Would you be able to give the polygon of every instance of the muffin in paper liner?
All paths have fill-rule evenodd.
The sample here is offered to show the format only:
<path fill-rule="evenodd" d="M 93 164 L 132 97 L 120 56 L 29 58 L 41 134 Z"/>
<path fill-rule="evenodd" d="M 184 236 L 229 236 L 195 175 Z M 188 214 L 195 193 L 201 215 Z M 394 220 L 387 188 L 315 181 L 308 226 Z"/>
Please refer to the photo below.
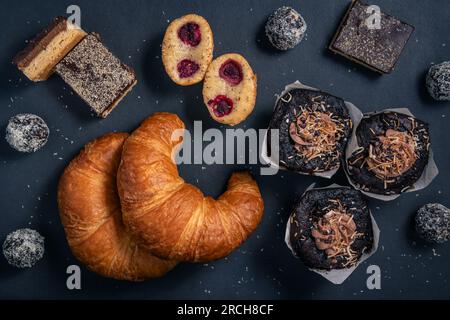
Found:
<path fill-rule="evenodd" d="M 349 167 L 348 162 L 354 152 L 358 150 L 360 147 L 358 143 L 356 134 L 358 126 L 359 126 L 363 117 L 361 117 L 358 122 L 354 122 L 354 129 L 350 138 L 347 144 L 347 147 L 345 153 L 344 170 L 349 182 L 355 189 L 359 190 L 364 194 L 369 197 L 385 201 L 390 201 L 399 197 L 402 193 L 411 192 L 415 192 L 428 186 L 439 173 L 437 166 L 434 160 L 433 152 L 430 146 L 428 150 L 428 160 L 419 178 L 406 189 L 400 193 L 390 194 L 384 194 L 373 192 L 371 192 L 369 188 L 364 188 L 355 181 L 349 171 Z M 379 114 L 393 112 L 406 115 L 407 116 L 416 119 L 412 113 L 406 108 L 394 108 L 390 109 L 387 109 L 380 111 L 363 114 L 364 117 L 370 117 Z M 385 190 L 389 191 L 389 187 Z"/>
<path fill-rule="evenodd" d="M 279 169 L 287 170 L 295 172 L 299 174 L 306 175 L 317 176 L 330 179 L 339 169 L 341 164 L 334 168 L 330 170 L 326 171 L 316 172 L 310 173 L 298 171 L 286 168 L 280 161 L 279 152 L 279 145 L 271 151 L 276 150 L 269 155 L 268 144 L 268 138 L 269 129 L 265 135 L 262 144 L 261 153 L 261 157 L 264 162 L 274 168 Z M 303 89 L 317 91 L 319 92 L 320 90 L 303 84 L 299 81 L 295 81 L 295 82 L 287 85 L 282 93 L 278 96 L 274 106 L 274 112 L 280 99 L 287 93 L 293 89 Z M 358 123 L 362 116 L 362 112 L 358 108 L 348 101 L 344 101 L 345 106 L 347 107 L 348 111 L 352 124 L 352 132 L 354 129 L 354 123 Z M 275 140 L 279 141 L 279 134 L 277 134 Z M 343 152 L 345 154 L 345 147 Z M 344 154 L 341 155 L 344 157 Z"/>
<path fill-rule="evenodd" d="M 373 238 L 373 242 L 371 250 L 367 252 L 363 252 L 361 256 L 355 265 L 351 267 L 347 268 L 326 270 L 313 268 L 308 268 L 309 270 L 319 274 L 334 284 L 342 284 L 356 269 L 360 264 L 366 260 L 371 256 L 377 251 L 379 242 L 380 232 L 379 228 L 371 212 L 370 214 L 371 222 L 372 226 Z M 294 213 L 292 213 L 287 223 L 286 227 L 285 238 L 285 242 L 288 247 L 296 258 L 298 258 L 296 255 L 290 242 L 290 222 L 291 218 Z M 314 188 L 315 184 L 314 183 L 308 187 L 302 195 L 303 197 L 307 191 L 314 190 L 323 190 L 335 188 L 345 188 L 352 189 L 349 187 L 344 187 L 337 184 L 333 184 L 329 186 L 321 188 Z"/>

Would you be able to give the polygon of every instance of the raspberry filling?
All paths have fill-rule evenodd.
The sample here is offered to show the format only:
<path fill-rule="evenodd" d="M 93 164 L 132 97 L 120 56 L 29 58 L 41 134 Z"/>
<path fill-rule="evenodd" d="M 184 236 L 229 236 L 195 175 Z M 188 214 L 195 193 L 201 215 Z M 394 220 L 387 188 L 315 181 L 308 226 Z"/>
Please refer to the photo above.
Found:
<path fill-rule="evenodd" d="M 183 43 L 190 46 L 194 47 L 198 45 L 201 41 L 201 34 L 200 27 L 197 23 L 190 22 L 185 24 L 178 30 L 178 36 Z"/>
<path fill-rule="evenodd" d="M 230 114 L 233 108 L 233 102 L 231 99 L 224 95 L 219 95 L 214 99 L 212 99 L 208 101 L 208 105 L 213 109 L 214 114 L 218 117 L 222 117 L 227 115 Z"/>
<path fill-rule="evenodd" d="M 219 70 L 219 76 L 226 81 L 232 86 L 236 86 L 237 85 L 242 81 L 243 77 L 242 68 L 240 64 L 236 61 L 231 59 L 228 59 L 227 61 L 222 64 Z"/>
<path fill-rule="evenodd" d="M 178 63 L 177 68 L 180 78 L 186 78 L 190 77 L 196 73 L 199 69 L 199 64 L 191 60 L 187 59 L 183 59 Z"/>

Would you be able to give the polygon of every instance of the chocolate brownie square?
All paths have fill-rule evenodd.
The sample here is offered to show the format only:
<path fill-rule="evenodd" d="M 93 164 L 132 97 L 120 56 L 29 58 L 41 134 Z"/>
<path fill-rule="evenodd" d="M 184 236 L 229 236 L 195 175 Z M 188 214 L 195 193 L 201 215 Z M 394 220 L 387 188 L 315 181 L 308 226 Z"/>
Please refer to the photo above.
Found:
<path fill-rule="evenodd" d="M 380 25 L 373 24 L 374 11 L 369 5 L 358 0 L 353 1 L 330 45 L 330 50 L 382 74 L 391 73 L 407 42 L 414 30 L 413 26 L 401 21 L 394 17 L 383 12 L 380 12 Z"/>

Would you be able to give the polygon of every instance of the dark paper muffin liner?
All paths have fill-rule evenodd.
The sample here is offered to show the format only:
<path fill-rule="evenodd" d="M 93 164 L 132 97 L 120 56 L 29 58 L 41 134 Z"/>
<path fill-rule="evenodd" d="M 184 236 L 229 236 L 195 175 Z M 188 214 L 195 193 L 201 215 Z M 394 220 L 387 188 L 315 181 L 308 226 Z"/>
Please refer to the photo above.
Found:
<path fill-rule="evenodd" d="M 355 122 L 352 134 L 347 144 L 345 155 L 344 171 L 350 184 L 356 189 L 360 191 L 367 196 L 373 198 L 385 201 L 391 201 L 399 197 L 403 193 L 390 195 L 386 195 L 365 191 L 358 187 L 350 177 L 348 167 L 348 160 L 352 155 L 354 151 L 360 147 L 358 144 L 356 134 L 356 130 L 362 120 L 363 116 L 359 120 Z M 439 173 L 437 166 L 434 160 L 433 152 L 430 145 L 429 151 L 428 162 L 423 171 L 420 177 L 412 186 L 412 187 L 402 193 L 415 192 L 416 192 L 427 187 Z M 393 108 L 365 114 L 366 115 L 374 115 L 387 112 L 394 112 L 403 114 L 415 118 L 413 114 L 406 108 Z"/>
<path fill-rule="evenodd" d="M 379 244 L 380 230 L 371 212 L 370 211 L 370 216 L 372 225 L 373 237 L 373 243 L 372 248 L 369 252 L 364 252 L 358 261 L 354 266 L 348 268 L 327 270 L 319 269 L 309 268 L 309 270 L 318 274 L 319 274 L 334 284 L 342 284 L 356 269 L 360 264 L 366 260 L 376 252 Z M 294 256 L 299 259 L 295 254 L 295 253 L 290 242 L 290 220 L 293 214 L 291 214 L 286 224 L 285 241 L 286 244 L 291 251 Z M 315 182 L 305 190 L 302 196 L 308 191 L 313 190 L 323 190 L 333 188 L 351 188 L 347 186 L 341 186 L 337 184 L 333 184 L 329 186 L 321 188 L 314 188 Z"/>
<path fill-rule="evenodd" d="M 267 144 L 267 132 L 262 143 L 261 153 L 261 157 L 265 163 L 270 165 L 271 167 L 286 170 L 292 171 L 302 175 L 317 176 L 330 179 L 340 168 L 339 166 L 331 170 L 321 172 L 309 173 L 292 170 L 290 170 L 283 166 L 280 162 L 279 155 L 268 155 Z M 321 91 L 319 89 L 312 87 L 306 85 L 297 80 L 293 83 L 286 85 L 284 91 L 279 95 L 277 95 L 277 99 L 274 106 L 274 111 L 280 99 L 280 98 L 284 96 L 287 92 L 293 89 L 305 89 L 317 91 Z M 349 113 L 351 119 L 353 124 L 352 133 L 355 127 L 355 123 L 359 123 L 359 122 L 362 117 L 362 112 L 354 105 L 350 102 L 344 101 Z"/>

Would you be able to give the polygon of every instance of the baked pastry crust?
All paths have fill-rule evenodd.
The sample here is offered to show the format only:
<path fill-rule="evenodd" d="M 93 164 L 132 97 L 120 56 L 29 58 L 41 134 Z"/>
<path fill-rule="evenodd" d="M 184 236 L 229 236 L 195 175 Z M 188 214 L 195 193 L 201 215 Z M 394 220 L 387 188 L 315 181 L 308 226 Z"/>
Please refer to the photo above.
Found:
<path fill-rule="evenodd" d="M 210 26 L 206 19 L 201 16 L 194 14 L 188 14 L 172 21 L 169 25 L 165 33 L 162 45 L 162 60 L 166 71 L 170 78 L 176 83 L 183 86 L 187 86 L 195 84 L 202 81 L 205 75 L 207 69 L 212 60 L 214 44 L 213 39 L 213 34 Z M 178 30 L 184 25 L 191 22 L 198 24 L 201 32 L 201 41 L 197 46 L 193 47 L 186 44 L 181 41 L 178 36 Z M 181 78 L 177 68 L 179 62 L 184 59 L 188 59 L 196 62 L 199 66 L 198 72 L 189 77 Z"/>
<path fill-rule="evenodd" d="M 139 246 L 135 238 L 128 233 L 123 224 L 119 200 L 116 187 L 116 173 L 119 165 L 123 143 L 129 135 L 125 133 L 111 133 L 97 139 L 86 145 L 79 155 L 73 159 L 64 172 L 60 180 L 58 190 L 58 202 L 61 220 L 63 224 L 69 245 L 76 258 L 94 272 L 104 276 L 122 280 L 137 281 L 161 276 L 174 267 L 177 262 L 160 259 L 152 255 L 146 250 Z"/>
<path fill-rule="evenodd" d="M 229 180 L 227 190 L 216 200 L 210 197 L 205 197 L 198 188 L 186 182 L 179 176 L 176 164 L 172 158 L 173 153 L 182 141 L 182 136 L 172 140 L 172 135 L 184 128 L 184 124 L 177 115 L 169 113 L 156 113 L 141 124 L 125 142 L 118 174 L 118 188 L 121 201 L 124 222 L 131 232 L 140 238 L 145 246 L 154 254 L 160 257 L 179 261 L 204 262 L 221 258 L 227 255 L 244 241 L 260 222 L 263 212 L 263 200 L 256 181 L 252 179 L 249 173 L 243 172 L 234 173 Z"/>
<path fill-rule="evenodd" d="M 216 58 L 210 65 L 206 73 L 203 89 L 203 96 L 204 102 L 212 118 L 219 122 L 233 126 L 245 120 L 252 112 L 256 103 L 257 89 L 257 78 L 248 62 L 242 55 L 235 53 L 229 53 Z M 236 85 L 231 85 L 225 80 L 220 77 L 219 72 L 222 64 L 229 60 L 233 60 L 239 63 L 242 69 L 242 81 Z M 233 101 L 233 110 L 227 115 L 220 117 L 215 115 L 209 103 L 213 99 L 220 95 L 225 95 Z"/>

